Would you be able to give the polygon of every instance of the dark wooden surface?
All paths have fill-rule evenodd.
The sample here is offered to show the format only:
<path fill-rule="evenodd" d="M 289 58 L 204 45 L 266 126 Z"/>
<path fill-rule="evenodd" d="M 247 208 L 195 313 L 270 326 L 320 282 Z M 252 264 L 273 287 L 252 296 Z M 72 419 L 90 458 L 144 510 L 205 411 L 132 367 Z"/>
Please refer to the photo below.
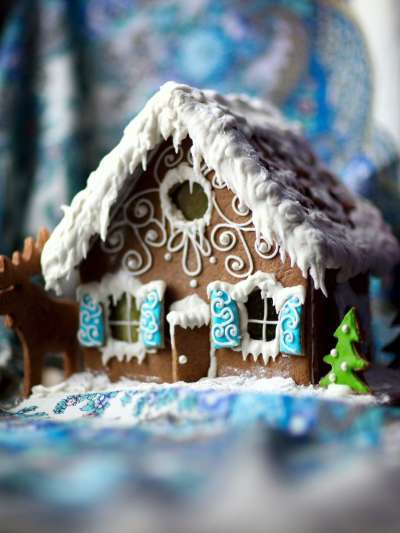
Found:
<path fill-rule="evenodd" d="M 375 365 L 369 368 L 364 374 L 365 379 L 372 393 L 380 399 L 385 404 L 396 406 L 400 406 L 400 370 L 396 370 Z"/>
<path fill-rule="evenodd" d="M 6 20 L 9 14 L 11 9 L 15 4 L 15 0 L 1 0 L 0 5 L 0 31 L 1 31 Z"/>

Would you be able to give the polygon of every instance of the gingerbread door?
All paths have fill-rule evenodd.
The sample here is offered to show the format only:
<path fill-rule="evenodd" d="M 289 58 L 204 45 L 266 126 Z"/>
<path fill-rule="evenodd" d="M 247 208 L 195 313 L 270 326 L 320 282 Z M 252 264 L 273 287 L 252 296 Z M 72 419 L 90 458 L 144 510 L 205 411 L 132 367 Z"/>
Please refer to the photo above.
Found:
<path fill-rule="evenodd" d="M 180 326 L 175 326 L 174 333 L 174 344 L 172 352 L 173 376 L 173 381 L 182 381 L 193 382 L 207 376 L 210 365 L 210 348 L 209 327 L 205 325 L 200 327 L 195 327 L 192 329 L 185 329 Z"/>

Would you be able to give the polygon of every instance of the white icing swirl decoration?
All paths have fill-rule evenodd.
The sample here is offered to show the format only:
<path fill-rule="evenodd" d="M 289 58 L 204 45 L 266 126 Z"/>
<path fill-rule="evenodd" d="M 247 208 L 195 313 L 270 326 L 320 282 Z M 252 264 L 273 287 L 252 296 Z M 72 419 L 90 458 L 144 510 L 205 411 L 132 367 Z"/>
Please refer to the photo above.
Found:
<path fill-rule="evenodd" d="M 238 317 L 234 314 L 235 304 L 229 294 L 221 290 L 217 290 L 212 294 L 211 301 L 211 315 L 212 319 L 211 338 L 214 347 L 220 348 L 223 347 L 234 347 L 238 345 L 239 341 L 239 328 Z"/>
<path fill-rule="evenodd" d="M 121 211 L 111 225 L 106 242 L 101 244 L 104 252 L 117 255 L 127 247 L 127 236 L 133 233 L 135 248 L 126 250 L 122 258 L 122 267 L 132 275 L 137 276 L 149 271 L 153 265 L 152 248 L 166 247 L 165 259 L 171 261 L 174 254 L 180 254 L 182 271 L 189 277 L 199 276 L 203 270 L 204 258 L 212 258 L 214 250 L 227 253 L 224 262 L 225 269 L 234 278 L 243 279 L 254 272 L 254 261 L 245 237 L 246 232 L 255 235 L 250 209 L 242 203 L 236 195 L 232 196 L 231 210 L 244 221 L 236 222 L 223 212 L 212 191 L 225 189 L 226 185 L 214 174 L 210 181 L 206 176 L 210 171 L 203 161 L 200 165 L 201 175 L 197 175 L 192 167 L 193 159 L 190 150 L 185 153 L 181 146 L 176 153 L 173 146 L 169 146 L 158 155 L 154 165 L 153 175 L 158 186 L 136 192 L 122 205 Z M 202 218 L 189 221 L 185 219 L 170 199 L 169 192 L 174 185 L 186 180 L 200 184 L 208 200 L 208 207 Z M 255 252 L 264 259 L 272 259 L 278 254 L 278 245 L 269 246 L 263 239 L 253 245 Z M 213 226 L 208 239 L 206 232 L 211 220 L 211 213 L 214 208 L 222 221 Z M 156 206 L 159 196 L 163 213 L 161 217 L 156 217 Z M 162 163 L 168 170 L 164 177 L 161 176 Z"/>

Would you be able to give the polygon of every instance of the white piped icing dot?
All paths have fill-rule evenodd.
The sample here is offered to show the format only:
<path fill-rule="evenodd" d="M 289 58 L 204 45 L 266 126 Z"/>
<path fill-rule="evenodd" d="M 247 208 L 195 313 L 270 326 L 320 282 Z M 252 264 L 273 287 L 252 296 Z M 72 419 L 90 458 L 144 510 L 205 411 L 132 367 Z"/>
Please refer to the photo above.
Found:
<path fill-rule="evenodd" d="M 230 238 L 228 234 L 227 233 L 223 233 L 220 238 L 220 241 L 222 245 L 228 245 L 230 241 Z"/>
<path fill-rule="evenodd" d="M 189 284 L 190 284 L 190 287 L 195 288 L 198 286 L 198 281 L 194 279 L 192 279 Z"/>
<path fill-rule="evenodd" d="M 133 269 L 135 269 L 137 266 L 137 260 L 133 258 L 130 258 L 127 263 L 128 268 Z"/>
<path fill-rule="evenodd" d="M 172 260 L 172 256 L 171 253 L 165 253 L 164 257 L 165 261 L 169 262 L 170 261 Z"/>
<path fill-rule="evenodd" d="M 258 248 L 261 253 L 265 253 L 269 251 L 269 248 L 266 242 L 265 243 L 264 241 L 259 244 Z"/>
<path fill-rule="evenodd" d="M 179 364 L 182 365 L 186 364 L 188 361 L 188 359 L 186 355 L 183 354 L 179 356 L 178 359 Z"/>
<path fill-rule="evenodd" d="M 335 383 L 336 381 L 336 376 L 334 372 L 331 372 L 329 375 L 329 380 L 331 383 Z"/>
<path fill-rule="evenodd" d="M 209 259 L 209 262 L 212 264 L 216 264 L 217 262 L 217 258 L 215 256 L 211 256 Z"/>
<path fill-rule="evenodd" d="M 349 331 L 349 326 L 346 324 L 344 324 L 341 329 L 342 329 L 343 334 L 344 333 L 348 333 Z"/>
<path fill-rule="evenodd" d="M 330 350 L 330 354 L 332 357 L 336 357 L 337 355 L 337 350 L 334 348 Z"/>
<path fill-rule="evenodd" d="M 147 239 L 152 242 L 156 241 L 157 237 L 157 233 L 156 231 L 152 229 L 147 232 Z"/>
<path fill-rule="evenodd" d="M 346 371 L 348 370 L 348 366 L 346 362 L 342 362 L 340 365 L 341 370 L 345 372 Z"/>
<path fill-rule="evenodd" d="M 109 240 L 110 245 L 117 245 L 119 241 L 119 239 L 117 235 L 114 235 L 110 237 Z"/>
<path fill-rule="evenodd" d="M 140 205 L 135 208 L 134 213 L 138 218 L 141 218 L 147 215 L 148 209 L 147 207 L 143 205 Z"/>

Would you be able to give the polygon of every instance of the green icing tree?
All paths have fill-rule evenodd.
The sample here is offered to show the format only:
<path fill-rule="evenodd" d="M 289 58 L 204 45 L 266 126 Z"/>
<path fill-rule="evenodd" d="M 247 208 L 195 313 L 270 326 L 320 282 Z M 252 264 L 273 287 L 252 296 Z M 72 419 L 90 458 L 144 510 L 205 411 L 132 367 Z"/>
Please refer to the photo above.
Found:
<path fill-rule="evenodd" d="M 354 391 L 358 393 L 368 393 L 370 389 L 353 373 L 363 370 L 368 366 L 368 362 L 358 353 L 353 343 L 357 343 L 361 340 L 359 327 L 356 314 L 355 308 L 351 308 L 344 317 L 340 325 L 335 332 L 334 335 L 338 340 L 336 348 L 332 349 L 329 355 L 325 356 L 323 360 L 332 367 L 330 372 L 320 380 L 320 386 L 327 387 L 332 384 L 346 385 Z"/>

